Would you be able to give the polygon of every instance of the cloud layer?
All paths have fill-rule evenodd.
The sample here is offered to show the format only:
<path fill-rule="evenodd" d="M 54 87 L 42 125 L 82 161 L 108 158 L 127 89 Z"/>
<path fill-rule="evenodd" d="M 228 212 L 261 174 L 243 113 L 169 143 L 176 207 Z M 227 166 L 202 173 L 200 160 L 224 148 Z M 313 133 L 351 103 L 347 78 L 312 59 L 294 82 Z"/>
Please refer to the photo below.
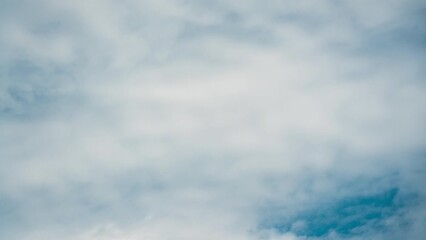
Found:
<path fill-rule="evenodd" d="M 425 195 L 426 89 L 424 78 L 425 4 L 420 1 L 316 1 L 168 1 L 75 1 L 25 0 L 0 2 L 0 142 L 0 239 L 67 239 L 72 240 L 153 239 L 234 239 L 270 240 L 333 239 L 422 239 L 426 217 Z"/>

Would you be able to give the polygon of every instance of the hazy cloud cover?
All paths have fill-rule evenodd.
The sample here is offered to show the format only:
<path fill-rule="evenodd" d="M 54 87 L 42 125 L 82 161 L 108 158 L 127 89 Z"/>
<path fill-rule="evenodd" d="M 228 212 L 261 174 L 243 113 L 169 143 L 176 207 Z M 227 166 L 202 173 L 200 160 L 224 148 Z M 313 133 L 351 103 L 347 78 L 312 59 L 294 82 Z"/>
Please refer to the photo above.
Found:
<path fill-rule="evenodd" d="M 14 240 L 199 240 L 228 240 L 423 239 L 426 234 L 426 100 L 425 62 L 426 46 L 426 2 L 418 0 L 337 1 L 329 0 L 278 1 L 142 0 L 105 1 L 1 0 L 0 9 L 0 238 Z"/>

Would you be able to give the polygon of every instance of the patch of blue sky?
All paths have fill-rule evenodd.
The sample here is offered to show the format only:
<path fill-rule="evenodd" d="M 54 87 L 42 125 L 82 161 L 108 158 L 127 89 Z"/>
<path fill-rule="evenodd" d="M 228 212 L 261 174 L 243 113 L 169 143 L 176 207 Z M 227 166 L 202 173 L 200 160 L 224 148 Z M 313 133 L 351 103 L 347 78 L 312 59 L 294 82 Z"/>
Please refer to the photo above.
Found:
<path fill-rule="evenodd" d="M 410 204 L 414 204 L 415 195 L 404 195 L 403 197 L 398 188 L 390 188 L 379 193 L 368 195 L 357 195 L 339 200 L 333 203 L 328 204 L 316 207 L 297 214 L 293 217 L 281 218 L 285 220 L 275 220 L 266 228 L 271 228 L 281 233 L 292 232 L 298 236 L 313 237 L 325 237 L 333 233 L 343 237 L 361 236 L 367 234 L 390 231 L 394 226 L 389 223 L 388 219 L 397 217 L 399 228 L 410 223 L 404 221 L 403 212 Z"/>

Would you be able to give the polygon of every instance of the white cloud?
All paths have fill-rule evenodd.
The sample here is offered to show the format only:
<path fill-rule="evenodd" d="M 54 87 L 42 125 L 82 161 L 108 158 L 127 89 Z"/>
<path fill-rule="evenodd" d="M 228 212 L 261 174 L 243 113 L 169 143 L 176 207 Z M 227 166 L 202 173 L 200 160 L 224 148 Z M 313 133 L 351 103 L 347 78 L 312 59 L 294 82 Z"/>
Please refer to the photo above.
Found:
<path fill-rule="evenodd" d="M 80 1 L 68 2 L 46 1 L 5 3 L 14 14 L 3 14 L 1 42 L 3 46 L 0 107 L 1 148 L 0 193 L 16 204 L 18 210 L 10 212 L 20 221 L 7 226 L 12 229 L 28 226 L 17 236 L 10 230 L 2 236 L 19 239 L 56 239 L 64 235 L 71 239 L 304 239 L 291 233 L 283 234 L 259 229 L 261 210 L 269 204 L 283 206 L 292 214 L 309 206 L 357 194 L 373 192 L 393 184 L 424 197 L 419 187 L 406 187 L 411 183 L 420 182 L 415 171 L 424 161 L 413 156 L 424 150 L 426 102 L 420 64 L 407 61 L 404 54 L 388 59 L 378 53 L 364 53 L 369 41 L 366 34 L 372 31 L 382 32 L 405 27 L 398 22 L 421 3 L 414 1 L 375 2 L 354 1 L 337 4 L 330 1 L 275 2 L 271 6 L 259 1 L 240 2 L 142 1 Z M 401 176 L 396 182 L 375 179 L 386 179 L 397 171 Z M 34 70 L 24 72 L 19 62 L 31 63 Z M 424 215 L 409 212 L 407 218 L 424 220 Z M 413 52 L 408 55 L 418 59 L 419 53 Z M 49 100 L 40 101 L 40 94 Z"/>

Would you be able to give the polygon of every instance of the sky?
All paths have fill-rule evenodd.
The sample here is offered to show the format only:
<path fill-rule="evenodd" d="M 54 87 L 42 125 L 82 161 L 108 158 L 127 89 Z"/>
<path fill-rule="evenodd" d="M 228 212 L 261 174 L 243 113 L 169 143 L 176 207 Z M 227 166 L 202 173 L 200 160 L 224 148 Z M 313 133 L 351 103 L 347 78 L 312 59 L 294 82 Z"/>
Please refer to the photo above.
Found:
<path fill-rule="evenodd" d="M 17 240 L 335 240 L 394 240 L 399 239 L 422 240 L 426 234 L 426 60 L 426 2 L 419 0 L 304 0 L 300 1 L 220 0 L 86 0 L 64 1 L 42 0 L 0 0 L 0 239 Z"/>

